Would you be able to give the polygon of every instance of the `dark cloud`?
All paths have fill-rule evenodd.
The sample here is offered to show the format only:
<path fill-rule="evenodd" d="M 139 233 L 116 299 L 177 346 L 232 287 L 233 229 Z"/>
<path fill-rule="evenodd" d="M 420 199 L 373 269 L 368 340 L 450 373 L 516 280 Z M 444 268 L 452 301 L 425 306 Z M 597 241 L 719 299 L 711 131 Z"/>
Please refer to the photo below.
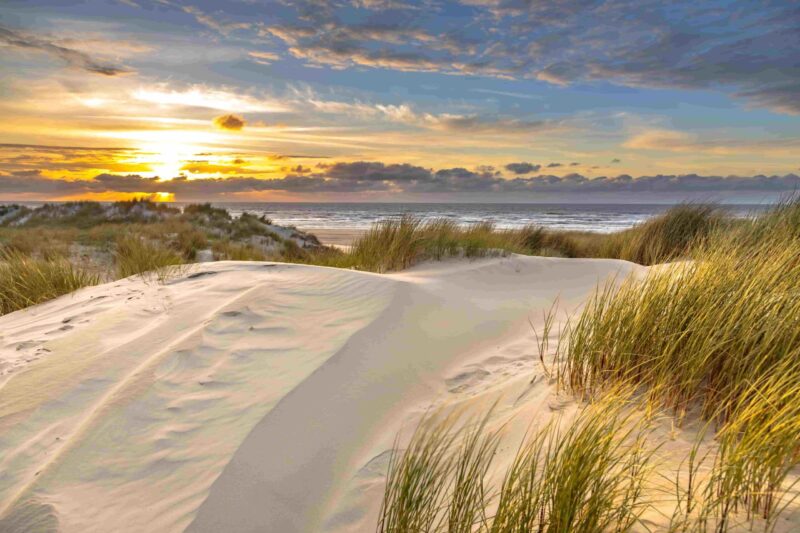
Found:
<path fill-rule="evenodd" d="M 312 170 L 308 167 L 306 167 L 302 165 L 296 165 L 296 166 L 285 169 L 284 170 L 292 174 L 306 174 L 312 172 Z"/>
<path fill-rule="evenodd" d="M 184 200 L 223 197 L 230 194 L 278 191 L 302 194 L 383 192 L 388 193 L 520 193 L 672 193 L 676 194 L 729 192 L 736 191 L 781 193 L 800 189 L 800 175 L 738 177 L 734 176 L 664 175 L 633 177 L 626 175 L 592 178 L 575 173 L 564 176 L 542 175 L 505 179 L 494 172 L 474 171 L 459 167 L 434 170 L 407 164 L 388 164 L 364 161 L 330 165 L 317 173 L 305 175 L 289 174 L 281 179 L 262 179 L 251 177 L 192 179 L 181 177 L 165 181 L 133 175 L 101 174 L 89 180 L 50 179 L 33 170 L 0 174 L 0 194 L 26 194 L 43 198 L 106 192 L 137 193 L 169 192 Z"/>
<path fill-rule="evenodd" d="M 505 165 L 505 169 L 517 175 L 521 175 L 539 171 L 541 169 L 541 165 L 524 162 L 517 163 L 512 163 Z"/>
<path fill-rule="evenodd" d="M 426 114 L 419 123 L 424 126 L 445 131 L 478 133 L 501 134 L 549 131 L 564 127 L 561 122 L 549 120 L 525 120 L 521 119 L 495 116 L 463 115 L 442 114 L 438 115 Z"/>
<path fill-rule="evenodd" d="M 655 0 L 564 0 L 540 3 L 529 0 L 471 0 L 436 2 L 434 6 L 411 13 L 385 9 L 379 13 L 373 6 L 396 5 L 393 0 L 361 0 L 341 3 L 298 0 L 280 18 L 257 25 L 261 34 L 281 41 L 290 54 L 309 63 L 337 68 L 364 67 L 523 79 L 536 78 L 558 86 L 603 81 L 626 86 L 721 91 L 754 105 L 785 113 L 800 114 L 800 65 L 797 60 L 800 45 L 800 7 L 794 2 L 772 0 L 730 3 L 724 0 L 662 2 Z M 453 17 L 440 17 L 441 11 L 449 12 Z"/>
<path fill-rule="evenodd" d="M 612 165 L 613 164 L 617 164 L 621 163 L 621 159 L 615 158 L 611 160 Z"/>
<path fill-rule="evenodd" d="M 372 182 L 381 181 L 404 182 L 423 180 L 430 178 L 430 170 L 408 164 L 386 164 L 379 162 L 369 162 L 361 161 L 349 163 L 342 162 L 325 166 L 325 177 L 335 180 L 360 181 L 368 181 Z"/>
<path fill-rule="evenodd" d="M 94 147 L 21 144 L 4 143 L 0 145 L 0 170 L 7 172 L 36 171 L 41 171 L 45 170 L 63 173 L 72 173 L 92 169 L 96 171 L 100 169 L 111 172 L 139 172 L 147 170 L 148 166 L 132 156 L 136 154 L 146 157 L 146 153 L 133 149 L 118 147 Z"/>
<path fill-rule="evenodd" d="M 561 163 L 552 162 L 547 165 L 547 168 L 557 168 L 563 166 Z"/>
<path fill-rule="evenodd" d="M 62 46 L 48 40 L 19 32 L 0 25 L 0 42 L 11 47 L 38 51 L 60 59 L 72 66 L 94 73 L 107 76 L 114 76 L 131 72 L 125 68 L 100 62 L 83 52 Z"/>
<path fill-rule="evenodd" d="M 581 164 L 578 162 L 571 162 L 569 166 L 575 167 L 573 166 L 578 166 Z"/>
<path fill-rule="evenodd" d="M 227 114 L 214 118 L 214 124 L 221 129 L 227 130 L 236 131 L 242 130 L 246 123 L 243 118 L 233 114 Z"/>

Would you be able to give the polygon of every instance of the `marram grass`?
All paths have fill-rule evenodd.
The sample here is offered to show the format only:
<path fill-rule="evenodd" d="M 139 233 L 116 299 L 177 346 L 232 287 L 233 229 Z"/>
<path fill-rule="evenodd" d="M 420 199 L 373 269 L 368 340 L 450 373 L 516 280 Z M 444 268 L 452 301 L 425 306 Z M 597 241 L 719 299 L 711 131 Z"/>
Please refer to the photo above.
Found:
<path fill-rule="evenodd" d="M 585 399 L 596 397 L 615 384 L 626 383 L 637 385 L 652 407 L 668 409 L 679 422 L 696 412 L 714 427 L 717 446 L 709 476 L 697 486 L 676 521 L 675 531 L 725 531 L 760 524 L 769 531 L 796 494 L 793 479 L 800 461 L 800 243 L 800 204 L 794 199 L 759 218 L 713 234 L 693 246 L 692 261 L 656 269 L 642 279 L 629 279 L 602 287 L 562 333 L 551 372 L 563 387 Z"/>
<path fill-rule="evenodd" d="M 687 257 L 692 259 L 655 269 L 641 279 L 618 280 L 601 288 L 561 333 L 550 372 L 562 387 L 591 403 L 566 430 L 554 423 L 536 430 L 523 445 L 498 487 L 487 480 L 492 457 L 463 452 L 474 447 L 458 446 L 460 440 L 496 447 L 496 435 L 477 430 L 461 438 L 446 425 L 419 430 L 407 450 L 392 458 L 378 531 L 579 532 L 628 531 L 641 524 L 640 516 L 664 501 L 663 481 L 666 477 L 676 488 L 667 498 L 675 510 L 662 516 L 663 531 L 682 532 L 772 531 L 787 508 L 795 502 L 800 458 L 800 200 L 791 199 L 765 215 L 749 221 L 721 220 L 715 212 L 680 208 L 621 237 L 612 237 L 605 253 L 648 263 Z M 633 387 L 649 413 L 665 411 L 680 423 L 697 414 L 708 422 L 671 481 L 668 473 L 658 472 L 652 459 L 662 442 L 648 437 L 634 416 L 607 398 L 622 387 Z M 538 340 L 543 362 L 553 321 L 551 313 Z M 445 254 L 459 250 L 442 237 L 435 246 Z M 468 527 L 445 520 L 452 514 L 469 517 Z M 421 522 L 391 520 L 396 516 L 425 517 Z M 472 498 L 459 498 L 465 485 L 471 487 Z M 705 432 L 714 434 L 710 443 L 702 442 Z M 456 470 L 457 463 L 473 466 Z"/>
<path fill-rule="evenodd" d="M 62 258 L 48 260 L 36 258 L 14 251 L 6 251 L 0 254 L 0 315 L 5 314 L 49 300 L 87 286 L 99 284 L 100 280 L 98 276 L 84 271 Z"/>
<path fill-rule="evenodd" d="M 369 271 L 382 272 L 405 269 L 423 260 L 432 259 L 436 260 L 454 256 L 477 257 L 489 255 L 498 255 L 510 252 L 526 253 L 532 237 L 538 230 L 531 228 L 524 228 L 516 230 L 504 230 L 495 228 L 492 223 L 482 223 L 464 227 L 460 227 L 452 221 L 444 219 L 425 221 L 409 216 L 404 216 L 399 219 L 383 221 L 377 224 L 355 242 L 350 251 L 342 259 L 347 266 Z"/>
<path fill-rule="evenodd" d="M 163 282 L 180 273 L 183 267 L 184 261 L 177 253 L 155 241 L 151 241 L 135 234 L 126 234 L 117 239 L 114 256 L 118 278 L 124 278 L 139 275 L 146 279 L 152 279 Z"/>
<path fill-rule="evenodd" d="M 645 446 L 647 426 L 633 420 L 626 396 L 615 393 L 586 408 L 564 428 L 555 421 L 531 433 L 521 445 L 513 462 L 497 479 L 490 479 L 489 473 L 500 438 L 499 433 L 486 430 L 485 423 L 476 423 L 456 431 L 453 417 L 426 420 L 419 427 L 405 451 L 394 453 L 390 462 L 378 529 L 382 533 L 404 533 L 414 531 L 458 533 L 526 533 L 532 531 L 547 533 L 594 533 L 599 531 L 630 532 L 649 503 L 643 487 L 649 475 L 654 449 Z"/>
<path fill-rule="evenodd" d="M 349 251 L 341 252 L 331 249 L 286 255 L 285 260 L 377 272 L 400 271 L 425 260 L 439 260 L 449 257 L 477 257 L 503 255 L 510 253 L 570 257 L 597 257 L 626 259 L 644 264 L 653 264 L 688 256 L 694 243 L 713 233 L 726 220 L 716 208 L 700 205 L 680 205 L 634 228 L 610 235 L 557 231 L 531 225 L 515 229 L 502 229 L 487 221 L 462 227 L 448 219 L 423 220 L 410 215 L 378 222 L 355 242 Z"/>
<path fill-rule="evenodd" d="M 800 343 L 800 240 L 772 239 L 745 250 L 726 243 L 710 245 L 698 251 L 695 261 L 653 271 L 642 280 L 627 279 L 619 287 L 609 284 L 590 299 L 583 311 L 563 332 L 558 373 L 562 384 L 579 395 L 590 396 L 611 382 L 628 381 L 647 386 L 656 402 L 671 409 L 680 417 L 697 402 L 706 418 L 713 416 L 724 422 L 728 416 L 728 406 L 737 401 L 752 381 L 770 373 L 785 360 L 795 360 Z"/>

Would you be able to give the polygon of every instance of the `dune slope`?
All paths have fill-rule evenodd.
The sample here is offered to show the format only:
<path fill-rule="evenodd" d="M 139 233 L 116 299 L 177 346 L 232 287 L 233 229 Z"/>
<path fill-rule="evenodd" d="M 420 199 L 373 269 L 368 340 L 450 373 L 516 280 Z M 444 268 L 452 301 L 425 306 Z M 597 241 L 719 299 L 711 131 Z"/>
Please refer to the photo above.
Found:
<path fill-rule="evenodd" d="M 629 263 L 610 260 L 569 260 L 513 256 L 475 261 L 453 261 L 424 265 L 401 274 L 381 275 L 301 265 L 226 262 L 203 264 L 163 286 L 130 279 L 84 290 L 37 307 L 0 318 L 0 526 L 1 531 L 355 531 L 373 529 L 385 460 L 397 431 L 408 426 L 431 406 L 446 404 L 489 404 L 500 399 L 497 424 L 521 413 L 530 419 L 538 410 L 554 408 L 548 385 L 529 382 L 538 370 L 532 330 L 557 296 L 564 312 L 572 311 L 603 280 L 646 270 Z"/>

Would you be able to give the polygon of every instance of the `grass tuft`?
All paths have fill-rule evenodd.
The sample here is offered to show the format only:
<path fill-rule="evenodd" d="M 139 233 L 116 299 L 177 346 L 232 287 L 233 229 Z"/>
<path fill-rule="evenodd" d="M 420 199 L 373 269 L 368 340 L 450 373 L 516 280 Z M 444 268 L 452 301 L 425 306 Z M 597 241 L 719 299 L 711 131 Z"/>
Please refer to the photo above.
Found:
<path fill-rule="evenodd" d="M 0 256 L 0 315 L 5 314 L 43 302 L 74 291 L 84 287 L 98 284 L 100 280 L 98 276 L 79 269 L 63 258 L 51 260 L 34 258 L 15 251 L 5 251 Z"/>
<path fill-rule="evenodd" d="M 630 229 L 615 233 L 599 239 L 598 256 L 622 259 L 645 265 L 650 265 L 662 263 L 686 256 L 695 244 L 713 233 L 726 218 L 715 206 L 684 204 L 672 208 L 664 213 Z"/>
<path fill-rule="evenodd" d="M 649 475 L 654 450 L 645 446 L 646 427 L 633 421 L 626 396 L 612 392 L 601 402 L 583 409 L 565 430 L 555 422 L 538 429 L 522 445 L 499 486 L 493 489 L 487 480 L 500 438 L 499 433 L 486 431 L 485 422 L 469 425 L 466 430 L 454 430 L 454 419 L 428 420 L 420 425 L 406 450 L 392 455 L 378 529 L 382 533 L 404 533 L 409 531 L 450 532 L 522 533 L 531 531 L 593 533 L 600 531 L 630 531 L 648 504 L 643 488 Z"/>
<path fill-rule="evenodd" d="M 114 256 L 117 269 L 118 278 L 125 278 L 136 275 L 149 279 L 155 279 L 162 283 L 180 272 L 184 261 L 178 254 L 154 241 L 149 241 L 135 234 L 127 234 L 117 240 Z"/>

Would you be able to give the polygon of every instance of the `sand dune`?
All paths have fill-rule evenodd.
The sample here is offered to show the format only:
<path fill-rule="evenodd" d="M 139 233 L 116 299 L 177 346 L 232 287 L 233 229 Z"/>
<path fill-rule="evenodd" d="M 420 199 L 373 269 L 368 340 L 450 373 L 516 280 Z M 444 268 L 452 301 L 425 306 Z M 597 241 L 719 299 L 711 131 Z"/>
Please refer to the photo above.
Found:
<path fill-rule="evenodd" d="M 220 262 L 200 265 L 164 286 L 130 279 L 84 290 L 37 307 L 0 317 L 0 530 L 5 531 L 352 531 L 373 530 L 387 456 L 398 430 L 411 427 L 424 411 L 442 405 L 485 407 L 499 400 L 492 423 L 514 421 L 508 431 L 522 433 L 532 417 L 545 416 L 565 407 L 543 379 L 531 381 L 540 372 L 530 321 L 536 325 L 557 296 L 563 313 L 576 309 L 600 281 L 647 270 L 627 262 L 608 260 L 570 260 L 513 256 L 504 258 L 426 264 L 400 274 L 384 275 L 288 264 Z"/>

